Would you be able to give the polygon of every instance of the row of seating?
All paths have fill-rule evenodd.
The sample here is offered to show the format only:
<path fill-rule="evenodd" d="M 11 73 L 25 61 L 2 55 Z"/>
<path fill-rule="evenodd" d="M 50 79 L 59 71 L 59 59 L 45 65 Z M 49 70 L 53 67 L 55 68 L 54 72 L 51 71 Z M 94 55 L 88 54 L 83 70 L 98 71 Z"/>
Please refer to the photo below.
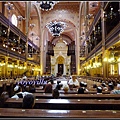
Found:
<path fill-rule="evenodd" d="M 115 119 L 120 118 L 120 111 L 114 110 L 61 110 L 57 109 L 59 110 L 45 109 L 24 109 L 18 108 L 20 109 L 16 108 L 0 108 L 0 118 L 40 118 L 38 119 L 43 118 L 41 119 L 45 118 L 60 119 L 69 118 L 69 120 L 74 118 L 78 119 L 83 118 L 81 119 L 86 118 L 93 118 L 91 119 L 96 118 L 94 119 L 98 118 L 100 119 L 106 118 Z"/>
<path fill-rule="evenodd" d="M 59 93 L 63 94 L 61 93 L 66 94 L 77 94 L 79 92 L 77 91 L 69 90 L 66 92 L 62 91 L 64 90 L 59 90 Z M 97 91 L 85 91 L 84 94 L 97 94 Z M 44 93 L 44 90 L 36 89 L 35 92 L 38 93 Z M 102 94 L 110 94 L 110 91 L 102 91 Z"/>
<path fill-rule="evenodd" d="M 59 98 L 60 97 L 62 99 L 114 99 L 119 100 L 120 99 L 120 95 L 118 94 L 60 94 Z M 52 98 L 52 93 L 33 93 L 34 96 L 39 99 L 52 99 L 53 97 Z"/>
<path fill-rule="evenodd" d="M 16 99 L 10 98 L 6 100 L 4 107 L 0 109 L 0 117 L 40 117 L 45 118 L 49 117 L 54 118 L 58 117 L 63 118 L 111 118 L 119 118 L 120 116 L 120 100 L 119 95 L 111 94 L 93 94 L 97 91 L 92 91 L 92 93 L 91 94 L 89 90 L 89 94 L 75 94 L 77 93 L 72 94 L 68 92 L 67 94 L 62 94 L 64 93 L 60 92 L 60 98 L 62 99 L 53 99 L 52 97 L 52 93 L 34 93 L 32 94 L 36 97 L 35 104 L 35 105 L 33 109 L 22 109 L 22 100 L 23 98 Z"/>
<path fill-rule="evenodd" d="M 120 100 L 115 100 L 111 99 L 107 100 L 107 99 L 102 100 L 90 99 L 35 99 L 35 102 L 34 109 L 52 109 L 69 110 L 120 110 Z M 22 102 L 23 98 L 16 99 L 14 98 L 8 98 L 5 103 L 4 107 L 9 108 L 22 108 Z"/>

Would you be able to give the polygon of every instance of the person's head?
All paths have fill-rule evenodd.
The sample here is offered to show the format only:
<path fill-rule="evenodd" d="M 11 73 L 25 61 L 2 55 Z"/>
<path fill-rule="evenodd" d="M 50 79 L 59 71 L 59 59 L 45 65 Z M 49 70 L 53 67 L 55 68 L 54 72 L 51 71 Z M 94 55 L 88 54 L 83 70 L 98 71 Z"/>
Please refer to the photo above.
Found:
<path fill-rule="evenodd" d="M 108 90 L 110 91 L 114 89 L 114 85 L 111 83 L 109 83 L 108 86 Z"/>
<path fill-rule="evenodd" d="M 84 87 L 84 82 L 82 80 L 80 83 L 80 87 Z"/>
<path fill-rule="evenodd" d="M 15 85 L 14 92 L 17 93 L 22 91 L 22 87 L 17 85 L 16 87 Z"/>
<path fill-rule="evenodd" d="M 84 94 L 84 88 L 80 87 L 78 90 L 78 94 Z"/>
<path fill-rule="evenodd" d="M 106 83 L 102 83 L 101 85 L 102 87 L 106 87 Z"/>
<path fill-rule="evenodd" d="M 87 88 L 87 83 L 84 83 L 84 87 Z"/>
<path fill-rule="evenodd" d="M 54 89 L 52 92 L 52 94 L 53 98 L 58 99 L 59 97 L 59 93 L 58 89 Z"/>
<path fill-rule="evenodd" d="M 57 81 L 57 84 L 61 83 L 61 81 Z"/>
<path fill-rule="evenodd" d="M 30 91 L 30 87 L 28 86 L 29 85 L 25 86 L 25 91 L 28 92 Z"/>
<path fill-rule="evenodd" d="M 120 84 L 117 84 L 117 90 L 120 90 Z"/>
<path fill-rule="evenodd" d="M 75 81 L 76 77 L 75 75 L 72 75 L 72 80 Z"/>
<path fill-rule="evenodd" d="M 3 91 L 1 94 L 0 99 L 0 101 L 4 103 L 9 97 L 9 93 L 7 91 Z"/>
<path fill-rule="evenodd" d="M 97 85 L 95 84 L 93 84 L 93 88 L 97 88 Z"/>
<path fill-rule="evenodd" d="M 98 86 L 97 89 L 97 93 L 102 93 L 102 87 Z"/>
<path fill-rule="evenodd" d="M 35 104 L 35 98 L 32 94 L 29 94 L 25 95 L 23 99 L 22 106 L 23 108 L 28 109 L 33 108 Z"/>
<path fill-rule="evenodd" d="M 52 93 L 52 84 L 46 84 L 44 90 L 45 93 Z"/>
<path fill-rule="evenodd" d="M 68 84 L 64 84 L 63 87 L 63 89 L 66 93 L 69 89 L 69 88 Z"/>

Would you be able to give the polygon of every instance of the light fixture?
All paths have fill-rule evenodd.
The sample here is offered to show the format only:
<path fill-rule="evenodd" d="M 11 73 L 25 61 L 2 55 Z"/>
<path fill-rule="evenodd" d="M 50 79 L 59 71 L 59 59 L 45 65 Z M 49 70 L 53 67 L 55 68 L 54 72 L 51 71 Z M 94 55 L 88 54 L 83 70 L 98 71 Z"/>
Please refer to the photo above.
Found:
<path fill-rule="evenodd" d="M 13 4 L 12 5 L 9 1 L 7 4 L 4 5 L 6 6 L 9 13 L 10 13 L 10 11 L 14 9 Z"/>
<path fill-rule="evenodd" d="M 51 22 L 46 25 L 46 26 L 49 30 L 49 31 L 52 35 L 53 36 L 57 37 L 60 36 L 60 35 L 64 30 L 66 28 L 66 24 L 63 22 L 58 22 L 54 21 L 56 22 Z"/>
<path fill-rule="evenodd" d="M 33 38 L 35 35 L 34 31 L 33 33 L 33 29 L 35 26 L 35 24 L 33 23 L 30 24 L 31 34 L 30 34 L 32 37 L 32 44 L 31 49 L 28 50 L 29 54 L 29 55 L 27 56 L 32 58 L 33 50 Z"/>
<path fill-rule="evenodd" d="M 37 40 L 41 39 L 37 36 L 36 39 Z"/>
<path fill-rule="evenodd" d="M 30 23 L 31 32 L 34 26 L 35 28 L 35 24 L 33 23 L 31 25 Z"/>
<path fill-rule="evenodd" d="M 39 5 L 41 10 L 46 11 L 53 9 L 54 5 L 58 3 L 58 1 L 38 1 L 36 2 L 41 4 Z"/>
<path fill-rule="evenodd" d="M 98 2 L 90 2 L 91 7 L 97 7 L 98 6 Z"/>
<path fill-rule="evenodd" d="M 115 14 L 113 7 L 111 5 L 110 8 L 108 9 L 110 9 L 108 13 L 104 11 L 103 14 L 104 12 L 104 17 L 110 19 L 114 19 L 112 18 L 117 16 L 117 11 Z M 119 13 L 119 10 L 118 11 Z"/>

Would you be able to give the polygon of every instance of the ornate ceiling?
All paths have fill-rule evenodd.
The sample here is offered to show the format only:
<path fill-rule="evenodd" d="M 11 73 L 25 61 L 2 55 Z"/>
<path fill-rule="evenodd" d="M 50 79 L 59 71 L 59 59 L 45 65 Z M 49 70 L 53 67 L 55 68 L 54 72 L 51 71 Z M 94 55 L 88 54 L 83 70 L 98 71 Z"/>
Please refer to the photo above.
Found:
<path fill-rule="evenodd" d="M 76 29 L 77 31 L 79 27 L 79 11 L 81 2 L 77 1 L 76 2 L 72 1 L 64 1 L 66 2 L 62 1 L 61 3 L 61 1 L 55 5 L 52 10 L 48 11 L 42 11 L 41 9 L 41 17 L 42 25 L 42 29 L 45 29 L 45 31 L 44 35 L 48 34 L 47 35 L 47 38 L 45 38 L 49 41 L 57 42 L 57 39 L 59 38 L 53 38 L 53 36 L 49 33 L 47 29 L 46 30 L 45 28 L 46 24 L 51 21 L 61 21 L 66 23 L 67 25 L 67 26 L 64 31 L 62 36 L 64 37 L 69 44 L 70 41 L 74 41 L 76 38 Z M 100 8 L 100 3 L 95 1 L 90 1 L 88 5 L 89 5 L 89 14 L 92 14 L 94 16 L 98 10 L 99 6 Z M 25 12 L 25 2 L 21 2 L 23 1 L 19 2 L 15 2 L 18 4 L 20 10 L 21 10 Z M 35 17 L 37 16 L 37 12 L 35 8 L 33 7 L 32 6 L 31 13 L 31 17 Z M 83 18 L 80 18 L 81 19 L 85 18 L 83 14 Z M 69 42 L 68 40 L 69 38 Z"/>

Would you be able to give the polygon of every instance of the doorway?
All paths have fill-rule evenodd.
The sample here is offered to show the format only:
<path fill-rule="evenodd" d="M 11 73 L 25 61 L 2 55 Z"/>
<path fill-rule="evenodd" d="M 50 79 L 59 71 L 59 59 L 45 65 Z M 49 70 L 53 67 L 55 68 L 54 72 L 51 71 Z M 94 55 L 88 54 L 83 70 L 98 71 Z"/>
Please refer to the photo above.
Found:
<path fill-rule="evenodd" d="M 58 64 L 58 73 L 62 75 L 63 73 L 63 66 L 64 68 L 63 64 Z"/>

